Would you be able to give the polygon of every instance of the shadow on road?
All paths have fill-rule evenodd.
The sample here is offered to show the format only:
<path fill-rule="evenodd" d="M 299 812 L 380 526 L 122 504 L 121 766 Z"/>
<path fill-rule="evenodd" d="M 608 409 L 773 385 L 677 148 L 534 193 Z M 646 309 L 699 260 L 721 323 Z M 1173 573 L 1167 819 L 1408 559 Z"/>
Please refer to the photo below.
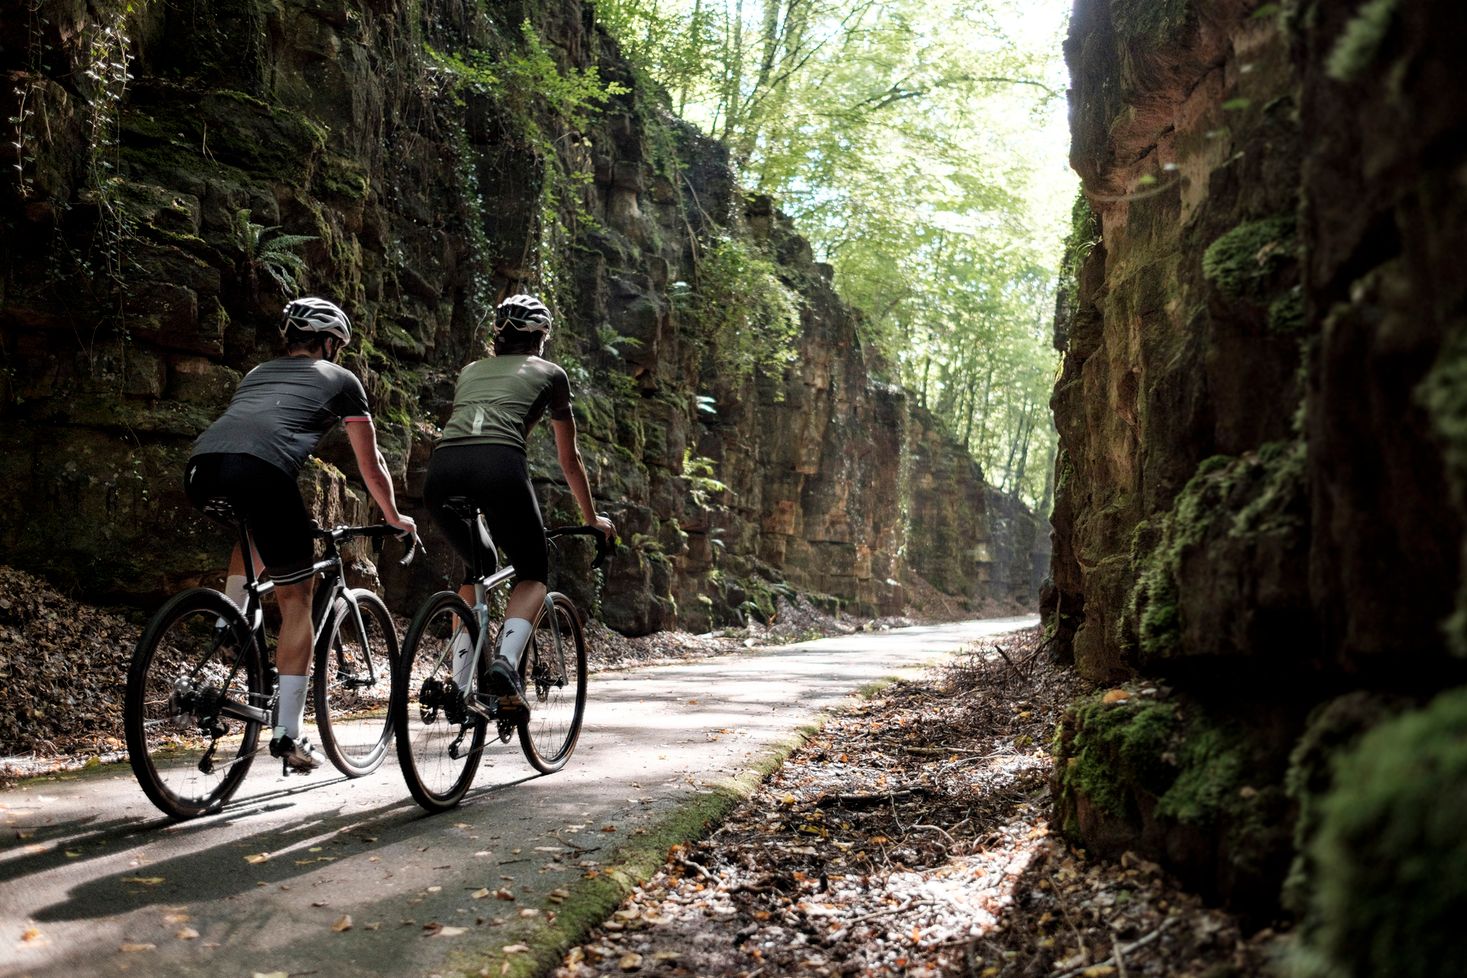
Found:
<path fill-rule="evenodd" d="M 0 864 L 0 883 L 66 864 L 82 866 L 88 857 L 116 856 L 118 852 L 158 842 L 160 834 L 193 836 L 217 834 L 222 842 L 184 854 L 94 878 L 70 891 L 68 899 L 37 910 L 33 917 L 40 922 L 102 918 L 152 905 L 176 904 L 244 894 L 260 887 L 285 883 L 339 859 L 360 857 L 416 837 L 428 815 L 408 798 L 367 809 L 338 808 L 306 814 L 303 822 L 226 839 L 226 829 L 261 815 L 290 807 L 291 797 L 331 788 L 346 779 L 335 779 L 275 790 L 236 801 L 219 814 L 185 822 L 109 820 L 77 834 L 74 827 L 90 821 L 81 818 L 44 835 L 57 843 L 50 850 Z M 467 798 L 485 798 L 543 776 L 535 774 L 474 789 Z"/>

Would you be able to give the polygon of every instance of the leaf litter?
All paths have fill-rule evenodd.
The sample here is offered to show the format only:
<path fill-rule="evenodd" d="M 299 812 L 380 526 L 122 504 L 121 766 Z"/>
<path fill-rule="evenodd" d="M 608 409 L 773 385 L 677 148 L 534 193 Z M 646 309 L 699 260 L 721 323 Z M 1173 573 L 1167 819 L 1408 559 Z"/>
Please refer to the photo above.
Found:
<path fill-rule="evenodd" d="M 1048 745 L 1063 708 L 1087 687 L 1072 671 L 1050 663 L 1037 628 L 980 649 L 833 718 L 702 842 L 672 848 L 667 864 L 564 957 L 554 978 L 626 975 L 748 978 L 782 975 L 936 978 L 1078 978 L 1252 974 L 1262 971 L 1271 933 L 1245 934 L 1234 918 L 1185 892 L 1155 865 L 1129 854 L 1116 863 L 1092 859 L 1051 832 Z"/>

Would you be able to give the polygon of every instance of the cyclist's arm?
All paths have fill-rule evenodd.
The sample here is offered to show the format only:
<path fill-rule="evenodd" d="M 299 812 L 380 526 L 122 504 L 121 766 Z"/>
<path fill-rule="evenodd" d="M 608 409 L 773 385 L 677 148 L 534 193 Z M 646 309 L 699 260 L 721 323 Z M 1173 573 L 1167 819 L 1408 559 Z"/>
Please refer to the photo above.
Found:
<path fill-rule="evenodd" d="M 397 511 L 393 483 L 384 458 L 378 447 L 374 424 L 369 416 L 358 416 L 345 419 L 346 433 L 353 449 L 358 468 L 369 492 L 382 511 L 386 522 L 409 531 L 415 530 L 415 521 Z"/>
<path fill-rule="evenodd" d="M 611 539 L 616 532 L 610 520 L 596 513 L 588 478 L 578 447 L 575 421 L 573 417 L 562 419 L 551 419 L 557 447 L 558 459 L 572 494 L 580 509 L 585 523 L 599 527 Z"/>

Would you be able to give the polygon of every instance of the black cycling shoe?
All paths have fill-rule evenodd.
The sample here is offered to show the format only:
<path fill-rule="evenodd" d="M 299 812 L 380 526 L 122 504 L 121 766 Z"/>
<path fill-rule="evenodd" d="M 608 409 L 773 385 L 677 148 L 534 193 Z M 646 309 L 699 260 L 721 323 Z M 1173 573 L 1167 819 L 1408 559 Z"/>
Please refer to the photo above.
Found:
<path fill-rule="evenodd" d="M 287 736 L 272 738 L 269 747 L 271 756 L 282 759 L 282 774 L 296 773 L 308 774 L 321 765 L 320 756 L 306 737 L 294 739 Z"/>
<path fill-rule="evenodd" d="M 522 683 L 516 669 L 502 656 L 497 656 L 490 667 L 488 675 L 490 691 L 497 696 L 502 707 L 520 709 L 525 708 Z"/>

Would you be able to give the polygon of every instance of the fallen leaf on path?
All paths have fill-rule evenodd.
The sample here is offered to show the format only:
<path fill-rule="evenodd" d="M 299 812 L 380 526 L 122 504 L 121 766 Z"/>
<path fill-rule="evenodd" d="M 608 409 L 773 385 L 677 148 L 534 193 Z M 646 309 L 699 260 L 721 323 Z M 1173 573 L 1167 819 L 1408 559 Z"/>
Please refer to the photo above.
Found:
<path fill-rule="evenodd" d="M 163 877 L 150 877 L 134 876 L 122 878 L 122 882 L 153 886 L 161 884 L 165 881 Z"/>
<path fill-rule="evenodd" d="M 185 912 L 175 911 L 165 914 L 164 921 L 167 924 L 182 924 L 191 921 L 191 915 Z"/>
<path fill-rule="evenodd" d="M 282 971 L 275 971 L 266 973 L 257 972 L 253 973 L 252 978 L 290 978 L 289 973 Z"/>
<path fill-rule="evenodd" d="M 37 928 L 33 927 L 29 927 L 21 934 L 21 941 L 25 943 L 34 943 L 43 940 L 42 932 Z"/>
<path fill-rule="evenodd" d="M 494 891 L 494 895 L 498 900 L 511 901 L 515 900 L 515 896 L 512 891 L 507 888 L 502 887 Z"/>
<path fill-rule="evenodd" d="M 487 898 L 491 892 L 488 888 L 481 888 L 471 893 L 471 898 L 477 900 Z"/>
<path fill-rule="evenodd" d="M 347 914 L 343 914 L 333 923 L 331 928 L 333 932 L 340 933 L 352 929 L 353 925 L 351 916 Z"/>
<path fill-rule="evenodd" d="M 443 926 L 436 931 L 434 936 L 447 937 L 452 937 L 459 936 L 467 932 L 468 928 L 453 926 Z"/>
<path fill-rule="evenodd" d="M 548 900 L 553 903 L 558 904 L 562 903 L 570 895 L 567 890 L 558 888 L 552 891 L 548 896 Z"/>
<path fill-rule="evenodd" d="M 184 927 L 175 933 L 176 940 L 195 940 L 200 936 L 198 931 L 190 927 Z"/>
<path fill-rule="evenodd" d="M 257 853 L 244 856 L 244 860 L 248 863 L 253 864 L 258 864 L 269 860 L 271 857 L 269 853 Z"/>
<path fill-rule="evenodd" d="M 507 954 L 514 954 L 525 953 L 529 951 L 529 947 L 524 944 L 515 944 L 502 947 L 502 953 Z"/>
<path fill-rule="evenodd" d="M 639 970 L 642 966 L 642 956 L 634 952 L 629 952 L 621 957 L 619 961 L 619 967 L 624 971 L 632 971 Z"/>
<path fill-rule="evenodd" d="M 119 949 L 121 952 L 130 953 L 150 951 L 156 949 L 156 945 L 152 943 L 146 943 L 140 942 L 136 943 L 128 942 L 120 945 Z"/>

